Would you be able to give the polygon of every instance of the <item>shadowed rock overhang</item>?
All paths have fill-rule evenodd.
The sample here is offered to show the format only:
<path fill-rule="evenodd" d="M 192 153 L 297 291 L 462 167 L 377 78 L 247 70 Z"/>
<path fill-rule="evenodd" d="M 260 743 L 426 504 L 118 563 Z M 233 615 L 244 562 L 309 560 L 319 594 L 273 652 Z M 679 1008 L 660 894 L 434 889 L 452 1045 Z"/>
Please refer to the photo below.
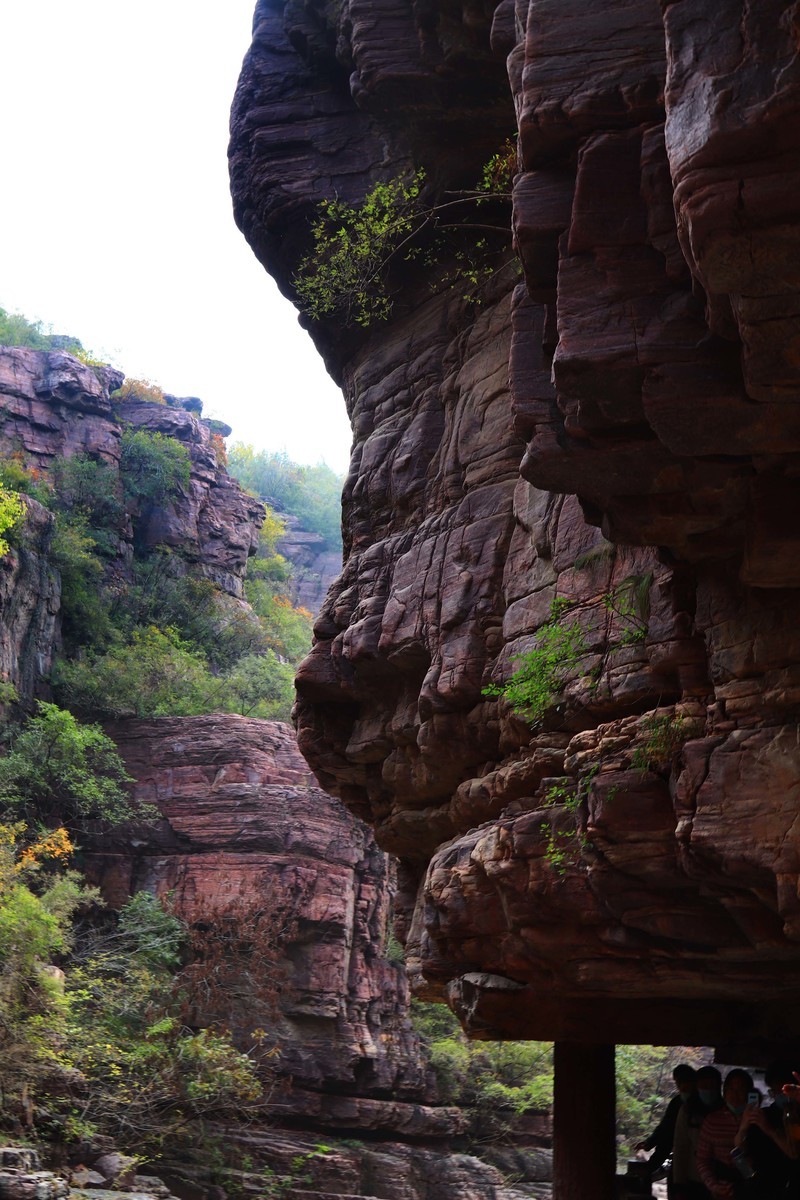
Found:
<path fill-rule="evenodd" d="M 438 266 L 401 265 L 390 320 L 358 331 L 320 322 L 311 331 L 345 393 L 355 444 L 344 496 L 345 564 L 318 617 L 315 647 L 298 675 L 299 744 L 321 783 L 374 826 L 380 844 L 402 861 L 400 926 L 421 993 L 446 998 L 472 1030 L 485 1036 L 717 1043 L 747 1035 L 771 1044 L 800 1037 L 800 633 L 800 535 L 796 517 L 800 466 L 799 28 L 795 5 L 617 0 L 590 9 L 574 0 L 488 4 L 352 1 L 330 5 L 260 4 L 232 114 L 231 170 L 236 218 L 256 253 L 286 293 L 309 242 L 309 220 L 323 197 L 360 201 L 375 181 L 422 166 L 438 190 L 467 187 L 510 131 L 520 132 L 510 231 L 523 273 L 499 269 L 475 306 Z M 532 647 L 556 597 L 567 599 L 586 645 L 535 730 L 482 689 L 509 676 L 515 655 Z M 607 600 L 638 581 L 642 637 L 626 638 L 626 617 Z"/>

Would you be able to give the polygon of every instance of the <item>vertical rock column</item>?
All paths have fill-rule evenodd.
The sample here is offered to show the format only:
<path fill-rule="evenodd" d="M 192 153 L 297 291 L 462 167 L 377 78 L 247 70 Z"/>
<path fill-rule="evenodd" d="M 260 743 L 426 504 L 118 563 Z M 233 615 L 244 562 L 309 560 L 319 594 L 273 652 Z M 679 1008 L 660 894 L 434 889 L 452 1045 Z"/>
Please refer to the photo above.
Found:
<path fill-rule="evenodd" d="M 553 1200 L 614 1200 L 616 1167 L 615 1124 L 615 1049 L 613 1045 L 566 1042 L 556 1042 L 554 1049 L 554 1102 L 553 1125 L 554 1147 L 553 1170 Z"/>

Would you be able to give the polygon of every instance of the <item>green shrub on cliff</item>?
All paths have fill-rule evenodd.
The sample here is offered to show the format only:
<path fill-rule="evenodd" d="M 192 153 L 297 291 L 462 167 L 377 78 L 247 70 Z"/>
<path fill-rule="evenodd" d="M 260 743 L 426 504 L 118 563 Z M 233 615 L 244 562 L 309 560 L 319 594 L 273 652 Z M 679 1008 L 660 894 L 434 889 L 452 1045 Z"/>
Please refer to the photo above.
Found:
<path fill-rule="evenodd" d="M 93 459 L 89 455 L 80 453 L 57 461 L 53 469 L 53 506 L 71 520 L 79 516 L 98 552 L 106 556 L 112 556 L 117 549 L 124 529 L 125 511 L 119 492 L 119 480 L 116 469 L 109 463 Z"/>
<path fill-rule="evenodd" d="M 478 187 L 465 191 L 449 192 L 436 203 L 423 198 L 427 178 L 424 170 L 376 183 L 357 206 L 335 199 L 322 201 L 310 229 L 314 250 L 301 260 L 293 282 L 304 311 L 314 320 L 335 318 L 345 325 L 365 327 L 389 317 L 394 301 L 390 284 L 392 266 L 419 258 L 429 268 L 435 268 L 441 281 L 464 286 L 464 299 L 477 303 L 480 285 L 496 268 L 486 234 L 501 236 L 504 247 L 510 242 L 510 229 L 478 220 L 479 210 L 492 196 L 508 198 L 517 156 L 516 143 L 509 139 L 483 168 Z"/>
<path fill-rule="evenodd" d="M 238 1112 L 259 1102 L 263 1092 L 252 1057 L 236 1048 L 224 1029 L 188 1029 L 180 1014 L 189 999 L 181 965 L 192 955 L 190 934 L 185 925 L 146 892 L 135 895 L 116 916 L 96 908 L 97 892 L 82 885 L 76 873 L 65 868 L 72 847 L 65 837 L 31 841 L 22 825 L 0 826 L 0 1091 L 5 1115 L 37 1110 L 38 1134 L 68 1142 L 100 1133 L 112 1136 L 124 1150 L 153 1152 L 190 1120 L 206 1113 Z M 72 921 L 79 909 L 85 914 L 76 929 Z M 87 905 L 95 904 L 93 920 L 87 920 Z"/>
<path fill-rule="evenodd" d="M 426 173 L 421 169 L 406 179 L 398 178 L 375 184 L 358 207 L 335 200 L 323 200 L 319 207 L 319 215 L 312 226 L 313 252 L 301 261 L 294 283 L 305 310 L 315 320 L 340 315 L 345 323 L 367 326 L 373 321 L 386 319 L 393 304 L 386 288 L 385 275 L 388 264 L 425 221 L 425 209 L 420 199 Z"/>
<path fill-rule="evenodd" d="M 70 353 L 83 349 L 82 344 L 77 338 L 67 335 L 50 333 L 41 321 L 30 321 L 19 313 L 11 313 L 0 307 L 0 346 L 23 347 L 40 350 L 65 350 Z"/>
<path fill-rule="evenodd" d="M 127 642 L 118 642 L 101 652 L 87 651 L 72 661 L 60 661 L 53 675 L 57 697 L 81 716 L 111 720 L 125 717 L 180 716 L 232 712 L 269 719 L 289 720 L 294 696 L 292 666 L 281 662 L 270 650 L 243 656 L 223 673 L 213 674 L 202 651 L 183 640 L 174 629 L 135 628 Z"/>
<path fill-rule="evenodd" d="M 22 519 L 25 511 L 25 503 L 16 492 L 0 486 L 0 557 L 6 555 L 11 547 L 8 536 L 17 526 Z"/>
<path fill-rule="evenodd" d="M 117 822 L 142 813 L 130 800 L 127 787 L 131 781 L 113 742 L 97 725 L 81 725 L 70 712 L 40 701 L 35 715 L 11 734 L 7 752 L 0 760 L 0 819 L 43 823 L 50 826 L 64 824 L 72 828 L 94 820 Z"/>
<path fill-rule="evenodd" d="M 181 1018 L 181 964 L 189 953 L 190 931 L 154 897 L 141 891 L 124 906 L 117 919 L 111 917 L 85 930 L 67 967 L 66 998 L 68 1009 L 59 1064 L 64 1070 L 80 1070 L 83 1082 L 77 1102 L 60 1104 L 60 1117 L 68 1137 L 85 1136 L 101 1131 L 120 1139 L 126 1150 L 154 1151 L 190 1119 L 209 1111 L 220 1113 L 254 1104 L 263 1094 L 251 1057 L 235 1048 L 226 1032 L 216 1028 L 189 1029 Z"/>
<path fill-rule="evenodd" d="M 94 891 L 84 887 L 75 872 L 66 869 L 73 847 L 63 827 L 36 838 L 23 822 L 0 824 L 0 1093 L 6 1114 L 26 1093 L 35 1095 L 52 1070 L 54 1056 L 63 1038 L 66 1006 L 60 980 L 50 964 L 68 951 L 72 941 L 71 919 L 77 908 L 95 896 Z"/>
<path fill-rule="evenodd" d="M 175 439 L 146 429 L 135 429 L 129 426 L 122 433 L 120 471 L 126 495 L 140 502 L 159 504 L 189 487 L 191 461 L 187 448 Z"/>
<path fill-rule="evenodd" d="M 535 725 L 541 722 L 548 710 L 555 705 L 563 688 L 588 648 L 582 626 L 575 620 L 565 622 L 563 618 L 569 606 L 564 600 L 557 600 L 552 603 L 547 621 L 537 630 L 535 648 L 515 657 L 520 664 L 505 684 L 485 687 L 483 694 L 492 697 L 502 697 L 514 712 Z"/>

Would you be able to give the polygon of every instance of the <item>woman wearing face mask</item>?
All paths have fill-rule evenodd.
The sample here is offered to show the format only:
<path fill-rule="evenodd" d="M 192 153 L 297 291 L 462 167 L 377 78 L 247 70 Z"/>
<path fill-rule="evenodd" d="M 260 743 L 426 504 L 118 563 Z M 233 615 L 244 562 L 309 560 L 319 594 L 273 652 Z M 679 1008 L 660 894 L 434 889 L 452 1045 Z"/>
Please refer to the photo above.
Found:
<path fill-rule="evenodd" d="M 715 1067 L 709 1065 L 699 1068 L 696 1078 L 696 1091 L 688 1099 L 679 1113 L 676 1122 L 672 1160 L 673 1200 L 708 1200 L 710 1193 L 699 1177 L 696 1161 L 696 1153 L 701 1127 L 706 1117 L 721 1107 L 723 1102 L 721 1094 L 722 1076 Z"/>
<path fill-rule="evenodd" d="M 736 1067 L 727 1074 L 722 1093 L 723 1106 L 708 1115 L 703 1122 L 698 1139 L 696 1158 L 697 1170 L 700 1179 L 715 1200 L 731 1200 L 747 1194 L 743 1184 L 747 1183 L 731 1159 L 731 1153 L 736 1149 L 743 1149 L 747 1133 L 747 1126 L 742 1130 L 748 1095 L 753 1089 L 753 1081 L 748 1072 Z"/>

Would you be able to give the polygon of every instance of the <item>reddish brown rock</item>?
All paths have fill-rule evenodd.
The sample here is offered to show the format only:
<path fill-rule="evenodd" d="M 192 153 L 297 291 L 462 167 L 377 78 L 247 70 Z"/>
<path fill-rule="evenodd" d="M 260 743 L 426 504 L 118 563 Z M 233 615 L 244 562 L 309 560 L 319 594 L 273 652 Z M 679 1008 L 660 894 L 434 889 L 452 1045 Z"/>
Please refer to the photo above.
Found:
<path fill-rule="evenodd" d="M 248 556 L 255 552 L 264 509 L 261 503 L 246 493 L 228 474 L 213 441 L 213 426 L 181 408 L 138 401 L 113 404 L 109 394 L 122 384 L 123 374 L 110 368 L 91 369 L 66 352 L 0 347 L 0 456 L 13 456 L 45 484 L 58 460 L 82 454 L 118 469 L 123 424 L 173 437 L 188 449 L 190 461 L 190 486 L 168 501 L 137 513 L 130 507 L 120 520 L 116 553 L 108 568 L 111 575 L 129 576 L 134 534 L 144 547 L 162 544 L 177 551 L 175 562 L 209 579 L 237 602 L 241 601 Z M 60 636 L 59 607 L 61 579 L 47 559 L 53 522 L 40 505 L 29 501 L 25 535 L 11 554 L 0 561 L 0 677 L 12 683 L 26 702 L 42 692 Z M 123 500 L 122 483 L 118 481 L 118 499 Z"/>
<path fill-rule="evenodd" d="M 800 428 L 795 354 L 798 262 L 797 146 L 800 139 L 797 19 L 793 5 L 709 6 L 705 0 L 617 0 L 587 17 L 585 5 L 524 0 L 496 7 L 492 31 L 458 4 L 456 18 L 470 33 L 451 76 L 412 105 L 401 79 L 421 81 L 419 48 L 443 43 L 455 11 L 442 3 L 417 12 L 417 43 L 399 14 L 378 48 L 358 8 L 319 13 L 316 46 L 327 39 L 339 65 L 357 61 L 353 108 L 334 84 L 337 68 L 296 35 L 294 21 L 262 5 L 233 118 L 232 177 L 237 217 L 256 252 L 287 289 L 308 237 L 307 216 L 322 195 L 363 196 L 373 179 L 436 159 L 440 187 L 462 185 L 452 157 L 454 130 L 469 119 L 462 155 L 497 128 L 496 68 L 487 51 L 506 56 L 521 140 L 512 224 L 525 282 L 500 276 L 479 309 L 464 306 L 458 288 L 426 296 L 419 273 L 407 272 L 389 323 L 364 331 L 312 330 L 346 393 L 356 441 L 345 497 L 346 564 L 317 621 L 317 645 L 298 676 L 300 746 L 322 782 L 375 827 L 380 843 L 401 856 L 400 921 L 422 990 L 447 998 L 475 1031 L 541 1037 L 710 1042 L 753 1031 L 766 1042 L 799 1038 L 796 809 L 800 802 L 797 493 Z M 509 677 L 517 653 L 533 646 L 555 596 L 567 599 L 587 641 L 536 731 L 481 693 L 488 682 Z M 608 600 L 633 579 L 647 595 L 637 638 Z M 325 128 L 337 142 L 350 130 L 345 157 L 324 154 Z M 471 77 L 470 101 L 458 100 L 456 78 Z"/>
<path fill-rule="evenodd" d="M 27 497 L 22 538 L 16 539 L 8 554 L 0 557 L 0 680 L 12 684 L 21 698 L 29 700 L 34 694 L 41 680 L 49 675 L 59 638 L 60 578 L 49 562 L 49 551 L 53 530 L 53 516 L 37 501 Z"/>
<path fill-rule="evenodd" d="M 280 951 L 285 974 L 276 1015 L 272 999 L 242 979 L 229 992 L 223 1017 L 249 1047 L 249 1034 L 259 1028 L 268 1030 L 280 1049 L 278 1072 L 294 1086 L 274 1103 L 277 1114 L 347 1128 L 389 1127 L 398 1132 L 443 1135 L 459 1120 L 453 1110 L 430 1110 L 424 1106 L 430 1090 L 425 1063 L 408 1018 L 408 994 L 403 968 L 385 958 L 392 889 L 390 863 L 376 847 L 368 828 L 351 817 L 339 802 L 316 787 L 288 726 L 230 715 L 123 722 L 108 728 L 136 781 L 135 795 L 157 806 L 164 820 L 133 835 L 123 831 L 91 855 L 90 869 L 110 903 L 117 906 L 139 888 L 173 896 L 177 912 L 188 920 L 209 919 L 209 914 L 233 904 L 281 906 L 290 938 Z M 197 1012 L 200 1024 L 215 1013 Z"/>

